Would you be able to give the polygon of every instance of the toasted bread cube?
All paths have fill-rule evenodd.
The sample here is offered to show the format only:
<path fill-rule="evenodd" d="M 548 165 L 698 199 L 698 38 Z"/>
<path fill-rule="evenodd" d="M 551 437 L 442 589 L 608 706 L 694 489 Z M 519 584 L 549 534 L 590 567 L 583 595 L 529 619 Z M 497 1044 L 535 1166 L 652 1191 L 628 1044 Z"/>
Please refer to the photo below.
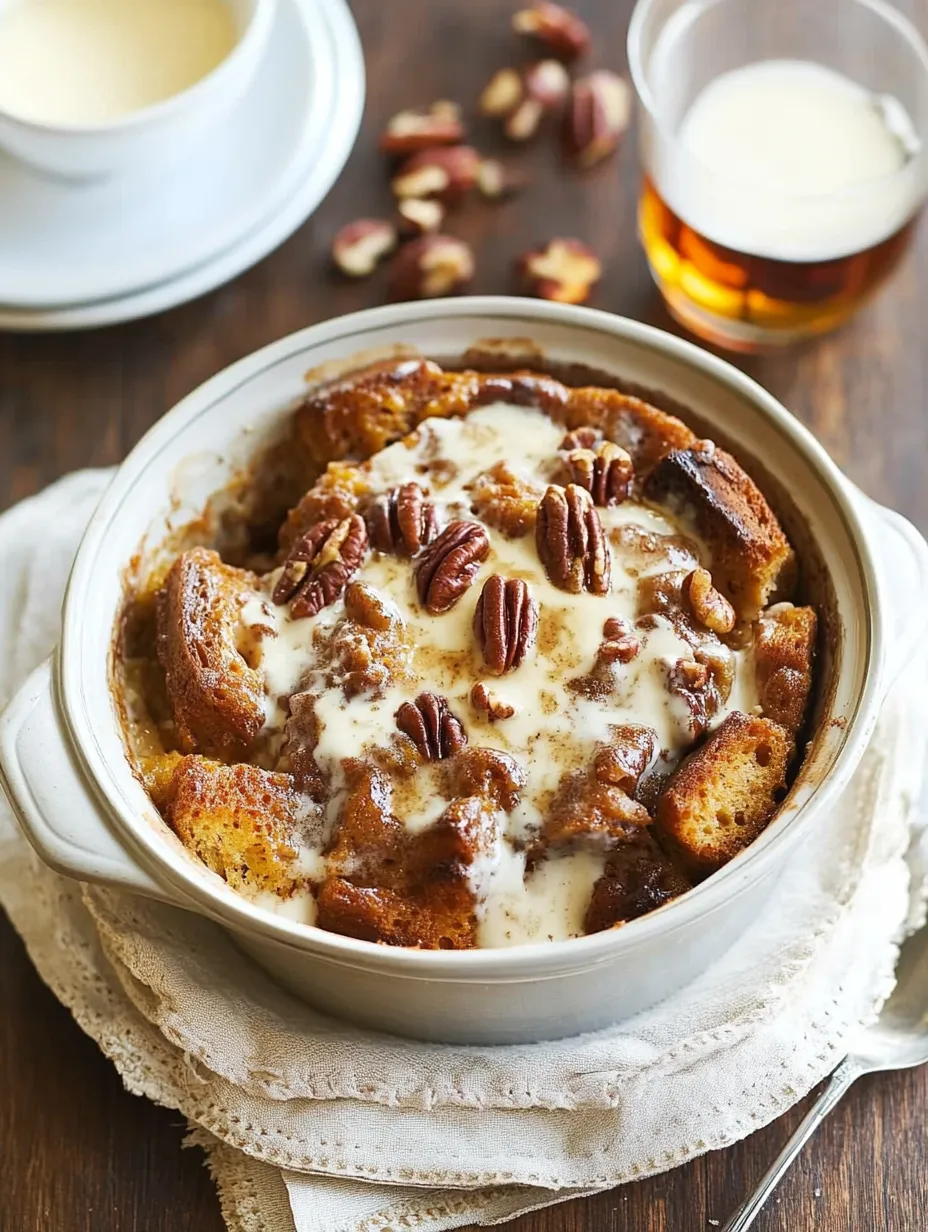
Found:
<path fill-rule="evenodd" d="M 588 425 L 602 429 L 606 438 L 623 447 L 632 457 L 636 478 L 645 478 L 663 457 L 673 450 L 687 449 L 696 442 L 696 436 L 682 421 L 637 398 L 626 395 L 618 391 L 594 387 L 569 389 L 566 416 L 568 427 L 574 429 Z"/>
<path fill-rule="evenodd" d="M 345 763 L 348 791 L 325 852 L 330 871 L 380 886 L 397 886 L 403 879 L 406 832 L 402 824 L 392 813 L 392 787 L 386 775 L 358 760 L 352 760 Z"/>
<path fill-rule="evenodd" d="M 367 459 L 391 443 L 405 437 L 424 417 L 462 415 L 470 409 L 479 393 L 480 379 L 473 373 L 444 372 L 436 363 L 422 359 L 397 359 L 376 364 L 312 391 L 297 411 L 294 422 L 297 444 L 314 463 L 323 463 L 343 459 Z"/>
<path fill-rule="evenodd" d="M 463 878 L 480 857 L 490 852 L 500 833 L 502 814 L 494 801 L 482 796 L 468 796 L 454 799 L 434 824 L 418 832 L 408 843 L 406 856 L 407 876 L 410 883 L 417 886 L 445 880 Z"/>
<path fill-rule="evenodd" d="M 753 842 L 767 825 L 786 786 L 786 771 L 792 744 L 788 731 L 772 720 L 732 712 L 699 750 L 684 761 L 656 802 L 655 827 L 665 846 L 680 858 L 687 871 L 696 876 L 706 875 L 720 868 Z"/>
<path fill-rule="evenodd" d="M 761 492 L 730 454 L 708 442 L 701 442 L 692 448 L 673 451 L 659 463 L 645 485 L 644 496 L 690 522 L 705 542 L 710 553 L 713 584 L 731 601 L 740 620 L 754 620 L 772 598 L 788 598 L 795 581 L 795 556 L 787 538 Z"/>
<path fill-rule="evenodd" d="M 762 615 L 758 624 L 754 651 L 756 675 L 760 701 L 765 716 L 785 727 L 794 739 L 803 722 L 812 682 L 812 670 L 818 618 L 813 608 L 780 604 Z"/>
<path fill-rule="evenodd" d="M 691 883 L 659 847 L 649 829 L 642 829 L 632 839 L 616 848 L 609 857 L 603 874 L 595 884 L 584 922 L 585 933 L 601 931 L 630 921 L 657 909 L 689 889 Z"/>
<path fill-rule="evenodd" d="M 627 842 L 652 821 L 645 807 L 620 788 L 597 780 L 595 776 L 582 770 L 570 773 L 562 780 L 539 835 L 529 850 L 530 862 L 535 863 L 550 853 L 580 847 L 597 851 L 610 850 Z"/>
<path fill-rule="evenodd" d="M 465 949 L 475 947 L 477 928 L 473 896 L 465 883 L 458 881 L 441 882 L 404 895 L 382 888 L 358 886 L 343 878 L 330 877 L 321 885 L 317 897 L 317 926 L 329 931 L 381 944 L 428 949 Z"/>
<path fill-rule="evenodd" d="M 158 596 L 157 655 L 165 673 L 166 686 L 181 750 L 230 757 L 244 753 L 260 732 L 266 718 L 262 675 L 248 664 L 238 645 L 246 630 L 241 622 L 241 608 L 257 594 L 257 579 L 251 573 L 225 565 L 216 552 L 200 547 L 183 553 L 173 565 Z"/>
<path fill-rule="evenodd" d="M 287 775 L 273 773 L 248 764 L 229 766 L 194 755 L 183 758 L 174 772 L 166 816 L 187 849 L 237 890 L 249 891 L 264 890 L 279 892 L 291 889 L 290 866 L 296 855 L 295 820 L 298 802 Z"/>

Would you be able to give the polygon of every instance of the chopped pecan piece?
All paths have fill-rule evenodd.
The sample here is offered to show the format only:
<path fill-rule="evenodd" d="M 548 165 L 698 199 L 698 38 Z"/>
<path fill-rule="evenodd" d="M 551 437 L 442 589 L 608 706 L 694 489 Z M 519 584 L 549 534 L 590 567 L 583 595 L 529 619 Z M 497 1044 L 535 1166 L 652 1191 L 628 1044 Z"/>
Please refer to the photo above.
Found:
<path fill-rule="evenodd" d="M 395 156 L 409 155 L 423 149 L 459 143 L 464 135 L 464 126 L 461 120 L 460 108 L 452 102 L 441 100 L 432 104 L 428 111 L 404 110 L 391 117 L 380 139 L 380 147 L 385 153 Z"/>
<path fill-rule="evenodd" d="M 517 267 L 529 294 L 557 302 L 576 304 L 585 303 L 602 274 L 601 262 L 587 245 L 575 238 L 559 239 L 551 239 L 543 248 L 526 252 L 519 260 Z"/>
<path fill-rule="evenodd" d="M 475 636 L 482 651 L 487 669 L 495 675 L 502 675 L 519 667 L 535 642 L 538 623 L 538 607 L 525 582 L 520 579 L 506 579 L 494 573 L 485 583 L 475 608 L 473 625 Z"/>
<path fill-rule="evenodd" d="M 705 568 L 697 568 L 688 574 L 683 584 L 682 593 L 696 619 L 709 630 L 718 634 L 726 634 L 733 630 L 735 623 L 735 610 L 729 602 L 712 584 L 711 574 Z"/>
<path fill-rule="evenodd" d="M 604 640 L 597 651 L 597 659 L 604 663 L 618 662 L 626 664 L 634 660 L 641 648 L 641 641 L 628 623 L 620 618 L 612 617 L 606 620 L 603 627 Z"/>
<path fill-rule="evenodd" d="M 456 293 L 472 279 L 474 274 L 474 258 L 472 250 L 467 243 L 454 237 L 435 234 L 425 234 L 403 246 L 391 265 L 389 283 L 390 296 L 394 301 L 442 297 Z"/>
<path fill-rule="evenodd" d="M 489 540 L 483 526 L 473 521 L 456 521 L 448 526 L 424 551 L 417 566 L 416 581 L 420 603 L 432 614 L 441 614 L 453 607 L 473 582 L 481 564 L 489 554 Z"/>
<path fill-rule="evenodd" d="M 390 223 L 380 219 L 363 218 L 347 225 L 338 232 L 333 241 L 332 254 L 334 262 L 341 271 L 350 277 L 365 277 L 371 274 L 383 258 L 395 249 L 397 242 L 396 228 Z"/>
<path fill-rule="evenodd" d="M 560 450 L 567 452 L 580 449 L 594 450 L 604 439 L 603 429 L 588 425 L 576 428 L 566 434 L 560 445 Z"/>
<path fill-rule="evenodd" d="M 520 479 L 506 462 L 499 462 L 475 479 L 472 486 L 472 499 L 471 510 L 478 515 L 490 526 L 511 538 L 518 538 L 528 533 L 534 524 L 538 501 L 542 494 L 540 490 Z"/>
<path fill-rule="evenodd" d="M 414 556 L 437 536 L 438 524 L 436 507 L 429 501 L 419 484 L 411 482 L 393 488 L 373 500 L 367 512 L 367 525 L 372 547 L 383 552 Z"/>
<path fill-rule="evenodd" d="M 616 74 L 607 70 L 599 70 L 575 82 L 565 124 L 565 143 L 569 154 L 581 169 L 592 167 L 613 152 L 628 127 L 631 113 L 631 91 L 627 83 Z"/>
<path fill-rule="evenodd" d="M 533 36 L 559 55 L 568 60 L 585 53 L 590 44 L 590 31 L 582 19 L 570 10 L 549 0 L 537 0 L 531 7 L 516 12 L 513 17 L 513 28 L 516 32 Z"/>
<path fill-rule="evenodd" d="M 399 614 L 391 602 L 372 587 L 362 581 L 353 581 L 347 587 L 345 593 L 345 602 L 346 614 L 350 620 L 362 626 L 378 632 L 384 632 L 400 621 Z"/>
<path fill-rule="evenodd" d="M 705 663 L 689 659 L 681 658 L 669 664 L 667 675 L 667 688 L 670 693 L 681 698 L 690 710 L 689 729 L 692 736 L 697 737 L 706 730 L 709 720 L 718 710 L 720 699 L 711 671 Z"/>
<path fill-rule="evenodd" d="M 603 441 L 594 448 L 577 448 L 568 453 L 566 463 L 572 481 L 590 493 L 595 505 L 602 507 L 614 506 L 627 498 L 631 490 L 634 474 L 632 459 L 625 449 L 609 441 Z"/>
<path fill-rule="evenodd" d="M 472 688 L 470 698 L 473 707 L 480 713 L 486 716 L 491 723 L 513 717 L 515 713 L 515 708 L 512 704 L 504 702 L 499 698 L 482 682 L 478 682 Z"/>
<path fill-rule="evenodd" d="M 609 592 L 611 575 L 611 556 L 598 515 L 588 492 L 573 483 L 565 489 L 550 485 L 538 508 L 536 519 L 536 543 L 539 557 L 552 583 L 570 593 L 579 593 L 585 589 L 594 594 L 603 595 Z"/>
<path fill-rule="evenodd" d="M 397 727 L 413 741 L 423 759 L 430 761 L 442 760 L 461 750 L 467 742 L 466 734 L 460 721 L 450 710 L 445 699 L 435 693 L 423 692 L 412 702 L 404 702 L 397 711 L 395 716 Z"/>
<path fill-rule="evenodd" d="M 341 520 L 332 519 L 318 523 L 305 532 L 292 546 L 273 592 L 273 601 L 277 604 L 290 603 L 290 616 L 295 619 L 313 616 L 337 599 L 361 564 L 368 547 L 368 537 L 365 523 L 359 515 L 355 514 Z"/>

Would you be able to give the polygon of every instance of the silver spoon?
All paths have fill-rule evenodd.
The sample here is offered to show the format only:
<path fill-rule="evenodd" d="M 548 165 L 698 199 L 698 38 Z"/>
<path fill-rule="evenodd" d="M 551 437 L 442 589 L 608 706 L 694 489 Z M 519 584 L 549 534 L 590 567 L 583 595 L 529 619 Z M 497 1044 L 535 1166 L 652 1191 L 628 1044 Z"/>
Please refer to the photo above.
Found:
<path fill-rule="evenodd" d="M 803 1146 L 855 1081 L 865 1073 L 911 1068 L 928 1062 L 928 929 L 927 925 L 904 943 L 898 964 L 896 988 L 874 1024 L 857 1033 L 853 1049 L 837 1068 L 812 1107 L 752 1194 L 724 1226 L 721 1232 L 746 1232 Z"/>

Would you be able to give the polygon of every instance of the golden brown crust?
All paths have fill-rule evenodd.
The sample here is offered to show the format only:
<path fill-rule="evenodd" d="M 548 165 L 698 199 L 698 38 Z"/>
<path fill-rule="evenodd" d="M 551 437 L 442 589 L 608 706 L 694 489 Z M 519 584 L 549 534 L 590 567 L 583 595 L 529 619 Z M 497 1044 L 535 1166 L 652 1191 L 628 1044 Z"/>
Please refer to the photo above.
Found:
<path fill-rule="evenodd" d="M 289 776 L 270 772 L 248 764 L 229 766 L 197 756 L 183 757 L 174 770 L 166 806 L 167 818 L 186 847 L 234 888 L 247 891 L 270 890 L 279 893 L 292 887 L 291 864 L 296 855 L 295 818 L 298 803 Z"/>
<path fill-rule="evenodd" d="M 699 442 L 695 447 L 671 452 L 657 466 L 644 486 L 644 495 L 692 523 L 707 545 L 712 556 L 711 569 L 713 583 L 731 601 L 741 620 L 753 620 L 774 597 L 787 599 L 795 581 L 795 558 L 792 548 L 762 493 L 731 455 L 709 442 Z"/>
<path fill-rule="evenodd" d="M 686 759 L 656 802 L 655 825 L 660 838 L 693 875 L 706 875 L 723 866 L 756 839 L 770 821 L 786 784 L 786 773 L 791 751 L 791 738 L 784 728 L 768 719 L 732 712 L 699 750 Z"/>
<path fill-rule="evenodd" d="M 426 949 L 465 949 L 476 945 L 476 920 L 472 895 L 462 883 L 443 882 L 401 895 L 388 889 L 355 885 L 342 878 L 332 877 L 323 882 L 317 896 L 317 925 L 332 932 L 376 943 Z"/>
<path fill-rule="evenodd" d="M 680 420 L 637 398 L 609 389 L 594 387 L 567 389 L 567 402 L 564 418 L 568 428 L 575 429 L 589 425 L 601 430 L 606 438 L 625 449 L 631 456 L 637 480 L 645 479 L 661 459 L 673 450 L 689 448 L 696 440 L 695 434 Z"/>
<path fill-rule="evenodd" d="M 241 606 L 256 594 L 257 579 L 248 572 L 225 565 L 215 551 L 197 547 L 182 554 L 173 565 L 158 596 L 157 631 L 157 655 L 164 670 L 167 691 L 181 750 L 231 758 L 244 755 L 262 728 L 265 719 L 263 685 L 259 673 L 249 666 L 237 645 Z"/>
<path fill-rule="evenodd" d="M 817 625 L 816 612 L 810 607 L 795 607 L 782 605 L 763 615 L 758 623 L 754 652 L 758 691 L 764 715 L 786 728 L 794 739 L 802 725 L 811 688 Z"/>

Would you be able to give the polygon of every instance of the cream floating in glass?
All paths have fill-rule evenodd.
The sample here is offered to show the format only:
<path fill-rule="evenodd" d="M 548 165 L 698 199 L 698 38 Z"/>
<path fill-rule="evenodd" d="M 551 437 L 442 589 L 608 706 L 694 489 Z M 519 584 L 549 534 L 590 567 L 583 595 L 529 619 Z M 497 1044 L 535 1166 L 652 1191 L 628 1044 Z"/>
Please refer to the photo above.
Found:
<path fill-rule="evenodd" d="M 277 0 L 8 0 L 0 5 L 0 147 L 43 170 L 68 177 L 91 178 L 155 168 L 178 157 L 206 135 L 248 88 L 266 45 Z"/>
<path fill-rule="evenodd" d="M 672 314 L 694 332 L 716 344 L 744 351 L 767 349 L 832 329 L 847 319 L 885 279 L 907 247 L 928 190 L 928 49 L 913 25 L 880 0 L 639 0 L 629 31 L 629 61 L 640 101 L 641 150 L 645 176 L 639 211 L 639 229 L 652 274 Z"/>

